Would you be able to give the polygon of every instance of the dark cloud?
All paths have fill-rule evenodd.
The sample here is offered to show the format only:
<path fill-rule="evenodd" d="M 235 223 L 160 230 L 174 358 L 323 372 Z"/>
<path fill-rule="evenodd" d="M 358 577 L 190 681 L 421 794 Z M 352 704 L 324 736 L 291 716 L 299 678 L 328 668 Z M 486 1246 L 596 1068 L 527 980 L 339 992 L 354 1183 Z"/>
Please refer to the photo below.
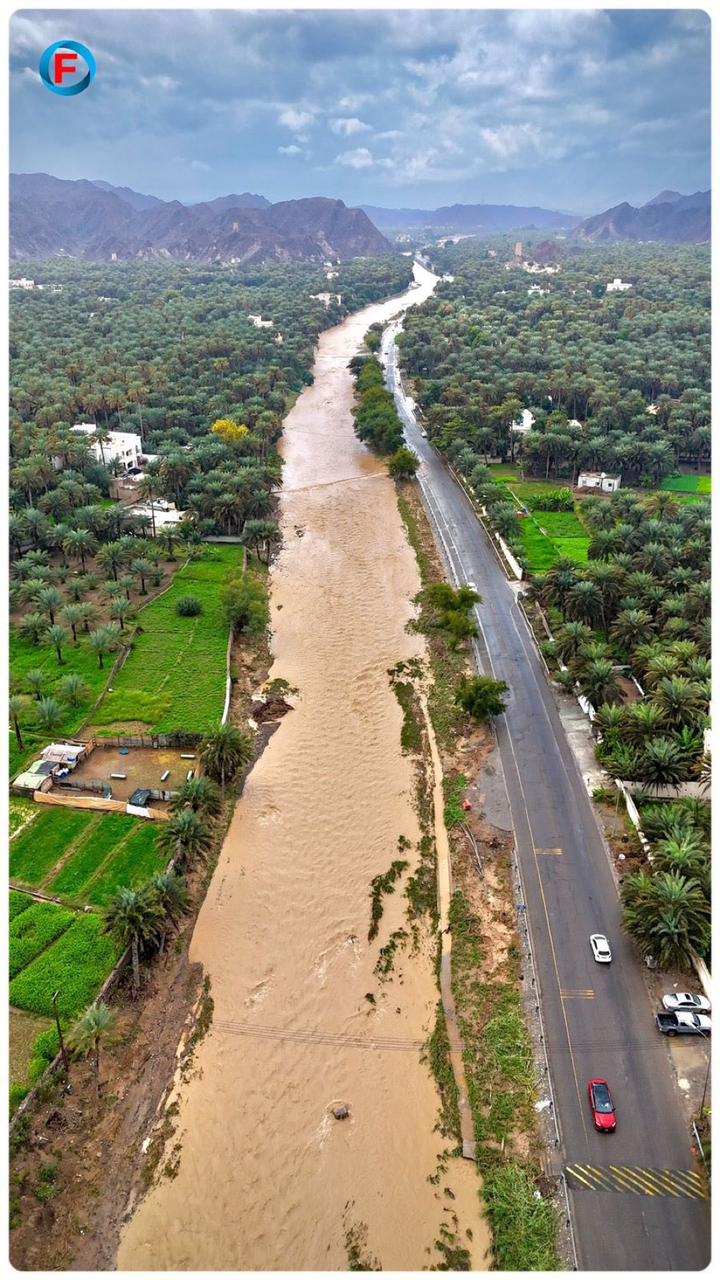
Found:
<path fill-rule="evenodd" d="M 625 199 L 640 203 L 665 186 L 687 191 L 709 186 L 710 27 L 702 11 L 604 10 L 548 11 L 138 11 L 19 11 L 11 21 L 11 164 L 20 171 L 44 170 L 63 177 L 98 177 L 170 198 L 199 199 L 246 188 L 274 199 L 313 194 L 337 194 L 350 203 L 434 205 L 454 201 L 515 201 L 590 212 Z M 49 93 L 35 73 L 45 46 L 60 38 L 77 38 L 93 49 L 98 75 L 88 92 L 65 100 Z"/>

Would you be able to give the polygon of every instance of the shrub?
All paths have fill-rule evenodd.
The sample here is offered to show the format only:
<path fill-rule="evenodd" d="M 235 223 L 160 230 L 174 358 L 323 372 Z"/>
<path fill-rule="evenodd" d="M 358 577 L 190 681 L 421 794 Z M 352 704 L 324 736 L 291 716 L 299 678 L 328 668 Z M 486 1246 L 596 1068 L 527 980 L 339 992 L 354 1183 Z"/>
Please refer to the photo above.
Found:
<path fill-rule="evenodd" d="M 176 603 L 176 612 L 181 617 L 198 617 L 202 612 L 202 603 L 196 596 L 188 595 L 178 599 Z"/>
<path fill-rule="evenodd" d="M 237 632 L 246 632 L 251 635 L 261 635 L 268 623 L 268 614 L 266 592 L 261 582 L 248 573 L 244 573 L 240 577 L 231 577 L 221 589 L 221 599 L 227 623 Z"/>
<path fill-rule="evenodd" d="M 463 678 L 456 693 L 456 702 L 465 712 L 480 722 L 502 714 L 505 709 L 503 695 L 509 691 L 509 685 L 504 681 L 498 681 L 486 676 Z"/>
<path fill-rule="evenodd" d="M 21 1084 L 15 1084 L 10 1087 L 9 1094 L 9 1103 L 10 1115 L 12 1116 L 29 1092 L 29 1087 Z"/>

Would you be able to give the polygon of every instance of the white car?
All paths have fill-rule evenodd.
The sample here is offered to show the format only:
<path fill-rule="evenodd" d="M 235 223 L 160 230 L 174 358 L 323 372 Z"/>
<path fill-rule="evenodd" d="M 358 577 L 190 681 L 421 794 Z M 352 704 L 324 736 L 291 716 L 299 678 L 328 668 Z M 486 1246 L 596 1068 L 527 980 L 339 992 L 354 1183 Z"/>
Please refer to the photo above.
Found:
<path fill-rule="evenodd" d="M 612 953 L 607 939 L 605 935 L 595 934 L 590 936 L 590 943 L 595 961 L 599 963 L 604 963 L 609 964 L 612 959 Z"/>
<path fill-rule="evenodd" d="M 703 996 L 684 992 L 666 994 L 662 1000 L 663 1007 L 670 1012 L 679 1012 L 684 1011 L 700 1013 L 710 1011 L 711 1007 L 710 1001 Z"/>

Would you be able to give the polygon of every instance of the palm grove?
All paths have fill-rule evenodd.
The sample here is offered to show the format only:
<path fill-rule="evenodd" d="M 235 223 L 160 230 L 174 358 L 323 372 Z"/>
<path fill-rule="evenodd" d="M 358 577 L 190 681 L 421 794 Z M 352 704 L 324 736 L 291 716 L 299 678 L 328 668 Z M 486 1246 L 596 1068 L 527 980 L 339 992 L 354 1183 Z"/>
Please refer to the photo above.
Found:
<path fill-rule="evenodd" d="M 596 711 L 597 754 L 608 773 L 640 789 L 643 822 L 653 856 L 623 881 L 625 924 L 644 950 L 667 966 L 709 953 L 709 803 L 702 797 L 709 782 L 710 762 L 704 747 L 710 700 L 710 502 L 682 498 L 659 487 L 679 469 L 707 469 L 710 451 L 709 343 L 709 252 L 705 247 L 617 246 L 538 255 L 541 263 L 559 258 L 561 271 L 546 274 L 524 271 L 513 257 L 511 243 L 470 241 L 430 251 L 434 266 L 448 275 L 432 299 L 409 315 L 400 342 L 403 365 L 431 438 L 459 470 L 527 571 L 519 504 L 492 472 L 498 460 L 515 464 L 525 476 L 572 486 L 583 468 L 622 474 L 623 489 L 611 497 L 577 501 L 569 487 L 551 492 L 540 484 L 537 501 L 523 496 L 534 509 L 575 511 L 587 535 L 584 550 L 573 559 L 560 553 L 546 572 L 530 579 L 529 596 L 545 608 L 555 637 L 544 649 L 560 683 L 584 693 Z M 652 795 L 687 782 L 696 783 L 697 797 L 661 802 Z M 511 430 L 524 408 L 535 417 L 531 431 Z M 606 284 L 619 276 L 632 287 L 608 293 Z"/>

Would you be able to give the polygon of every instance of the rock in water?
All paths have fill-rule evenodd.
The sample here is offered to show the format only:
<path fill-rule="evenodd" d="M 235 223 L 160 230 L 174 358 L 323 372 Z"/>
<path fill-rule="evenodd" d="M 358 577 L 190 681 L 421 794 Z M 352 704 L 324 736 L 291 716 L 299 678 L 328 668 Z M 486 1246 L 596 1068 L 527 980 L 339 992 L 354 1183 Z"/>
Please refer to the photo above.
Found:
<path fill-rule="evenodd" d="M 349 1117 L 349 1108 L 344 1104 L 333 1109 L 332 1115 L 338 1120 L 343 1120 Z"/>

